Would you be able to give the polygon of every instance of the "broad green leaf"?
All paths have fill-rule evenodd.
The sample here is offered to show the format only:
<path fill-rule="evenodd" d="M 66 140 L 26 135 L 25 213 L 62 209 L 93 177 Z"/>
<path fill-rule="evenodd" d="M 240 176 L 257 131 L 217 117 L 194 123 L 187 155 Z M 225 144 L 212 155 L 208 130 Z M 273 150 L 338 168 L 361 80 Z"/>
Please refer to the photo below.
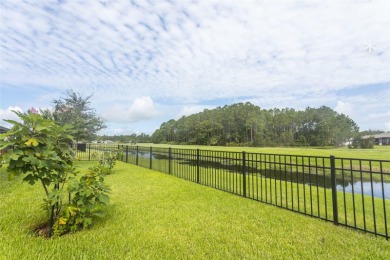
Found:
<path fill-rule="evenodd" d="M 23 167 L 24 165 L 23 161 L 21 160 L 17 160 L 15 165 L 17 166 L 15 167 Z"/>
<path fill-rule="evenodd" d="M 36 176 L 32 174 L 29 174 L 23 178 L 23 181 L 25 181 L 29 183 L 31 185 L 36 184 L 34 183 L 38 180 L 37 176 Z"/>
<path fill-rule="evenodd" d="M 10 157 L 10 159 L 15 161 L 19 159 L 19 155 L 16 154 L 12 154 Z"/>
<path fill-rule="evenodd" d="M 35 166 L 36 165 L 40 162 L 39 161 L 37 158 L 33 157 L 31 159 L 31 164 Z"/>
<path fill-rule="evenodd" d="M 28 157 L 30 156 L 26 157 L 23 157 L 22 159 L 23 161 L 28 163 L 31 162 L 32 158 L 33 157 Z"/>
<path fill-rule="evenodd" d="M 0 150 L 3 150 L 9 147 L 10 146 L 12 146 L 7 142 L 1 142 L 0 145 Z"/>
<path fill-rule="evenodd" d="M 104 205 L 108 205 L 110 200 L 109 201 L 109 197 L 108 196 L 104 194 L 100 194 L 98 198 L 100 202 L 104 204 Z"/>
<path fill-rule="evenodd" d="M 71 216 L 75 216 L 76 215 L 78 210 L 80 210 L 76 207 L 70 206 L 68 206 L 68 212 L 69 212 Z"/>
<path fill-rule="evenodd" d="M 38 126 L 34 129 L 37 131 L 47 130 L 49 128 L 46 126 Z"/>

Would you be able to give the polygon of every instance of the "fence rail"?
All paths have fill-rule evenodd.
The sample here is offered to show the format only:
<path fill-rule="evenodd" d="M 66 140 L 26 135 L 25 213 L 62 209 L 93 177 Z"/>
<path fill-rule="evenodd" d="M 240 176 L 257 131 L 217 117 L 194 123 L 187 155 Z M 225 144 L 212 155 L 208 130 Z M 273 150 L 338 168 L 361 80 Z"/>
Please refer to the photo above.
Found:
<path fill-rule="evenodd" d="M 239 152 L 216 151 L 195 149 L 162 148 L 138 146 L 120 145 L 78 144 L 76 148 L 76 155 L 79 160 L 100 160 L 106 151 L 119 150 L 119 160 L 125 162 L 169 174 L 180 178 L 276 206 L 348 227 L 377 235 L 389 239 L 390 223 L 390 160 L 377 160 L 346 158 L 305 156 Z"/>

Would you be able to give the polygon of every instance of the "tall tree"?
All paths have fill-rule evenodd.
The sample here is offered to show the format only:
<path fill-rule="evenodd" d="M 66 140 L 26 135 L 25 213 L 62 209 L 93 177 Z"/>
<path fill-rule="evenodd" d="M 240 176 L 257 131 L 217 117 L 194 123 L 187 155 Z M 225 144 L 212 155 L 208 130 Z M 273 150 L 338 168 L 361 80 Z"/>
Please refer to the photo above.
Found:
<path fill-rule="evenodd" d="M 94 109 L 90 108 L 90 99 L 92 95 L 86 97 L 82 97 L 79 93 L 77 93 L 72 90 L 67 90 L 67 96 L 59 99 L 53 100 L 54 110 L 51 114 L 52 117 L 58 124 L 63 125 L 70 124 L 73 128 L 73 135 L 76 141 L 85 140 L 92 140 L 95 134 L 106 127 L 103 118 L 97 115 Z"/>

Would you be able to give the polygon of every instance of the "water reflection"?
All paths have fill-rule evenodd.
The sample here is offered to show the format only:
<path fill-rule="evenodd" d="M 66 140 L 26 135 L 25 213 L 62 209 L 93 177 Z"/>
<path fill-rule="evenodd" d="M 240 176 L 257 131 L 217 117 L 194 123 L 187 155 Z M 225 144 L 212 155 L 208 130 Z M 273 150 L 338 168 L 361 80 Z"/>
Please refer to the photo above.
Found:
<path fill-rule="evenodd" d="M 141 158 L 149 159 L 152 158 L 152 160 L 169 160 L 168 155 L 161 153 L 156 152 L 152 152 L 152 155 L 150 152 L 146 152 L 140 151 L 138 153 L 138 157 Z M 133 151 L 129 151 L 128 154 L 134 156 L 136 156 L 137 152 Z"/>
<path fill-rule="evenodd" d="M 358 181 L 360 182 L 348 183 L 348 185 L 343 188 L 343 186 L 341 185 L 337 185 L 336 188 L 339 191 L 343 191 L 344 188 L 346 193 L 347 192 L 352 193 L 352 189 L 355 194 L 362 194 L 376 197 L 383 198 L 383 192 L 384 194 L 385 199 L 390 199 L 390 183 L 385 183 L 383 184 L 384 188 L 382 193 L 382 183 L 380 182 L 373 182 L 371 188 L 371 183 L 369 182 L 362 182 Z"/>

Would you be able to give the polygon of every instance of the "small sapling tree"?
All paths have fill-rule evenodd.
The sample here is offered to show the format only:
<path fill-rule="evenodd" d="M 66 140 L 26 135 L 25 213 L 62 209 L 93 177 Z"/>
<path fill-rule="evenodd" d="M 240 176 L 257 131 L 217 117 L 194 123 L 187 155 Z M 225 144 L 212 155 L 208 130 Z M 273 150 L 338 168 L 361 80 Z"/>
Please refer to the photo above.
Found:
<path fill-rule="evenodd" d="M 102 170 L 106 171 L 107 174 L 110 174 L 116 163 L 116 160 L 118 160 L 120 155 L 124 152 L 121 151 L 121 149 L 114 149 L 116 150 L 106 151 L 104 152 L 103 157 L 103 158 L 99 160 L 99 166 L 100 166 Z"/>
<path fill-rule="evenodd" d="M 73 157 L 73 153 L 71 146 L 73 138 L 69 133 L 68 126 L 59 126 L 52 121 L 44 118 L 31 109 L 27 114 L 15 111 L 15 114 L 21 119 L 22 123 L 11 120 L 4 120 L 14 126 L 6 133 L 1 135 L 0 149 L 11 148 L 8 152 L 4 154 L 3 158 L 8 165 L 7 169 L 8 173 L 15 176 L 23 174 L 24 176 L 23 181 L 33 185 L 39 182 L 42 186 L 46 196 L 44 200 L 47 207 L 52 209 L 53 220 L 57 219 L 61 209 L 64 185 L 67 179 L 68 175 L 73 173 L 72 163 Z"/>
<path fill-rule="evenodd" d="M 4 120 L 14 126 L 7 133 L 0 135 L 0 149 L 9 149 L 9 151 L 3 155 L 3 160 L 8 164 L 7 170 L 10 175 L 24 175 L 23 181 L 27 182 L 32 185 L 39 183 L 42 185 L 45 195 L 45 206 L 51 211 L 50 231 L 48 235 L 51 236 L 51 228 L 54 224 L 56 234 L 60 235 L 66 232 L 77 230 L 90 225 L 95 206 L 108 203 L 107 188 L 103 182 L 104 180 L 100 172 L 92 172 L 80 178 L 76 178 L 76 173 L 72 164 L 74 157 L 74 153 L 72 149 L 72 144 L 73 138 L 70 133 L 70 126 L 60 126 L 50 119 L 45 118 L 34 110 L 30 110 L 27 114 L 15 111 L 13 112 L 21 119 L 22 123 L 12 120 Z M 65 202 L 69 195 L 72 199 L 69 201 L 69 205 Z M 79 194 L 88 194 L 87 200 Z M 66 184 L 71 180 L 71 186 Z M 88 205 L 87 210 L 85 205 Z"/>

